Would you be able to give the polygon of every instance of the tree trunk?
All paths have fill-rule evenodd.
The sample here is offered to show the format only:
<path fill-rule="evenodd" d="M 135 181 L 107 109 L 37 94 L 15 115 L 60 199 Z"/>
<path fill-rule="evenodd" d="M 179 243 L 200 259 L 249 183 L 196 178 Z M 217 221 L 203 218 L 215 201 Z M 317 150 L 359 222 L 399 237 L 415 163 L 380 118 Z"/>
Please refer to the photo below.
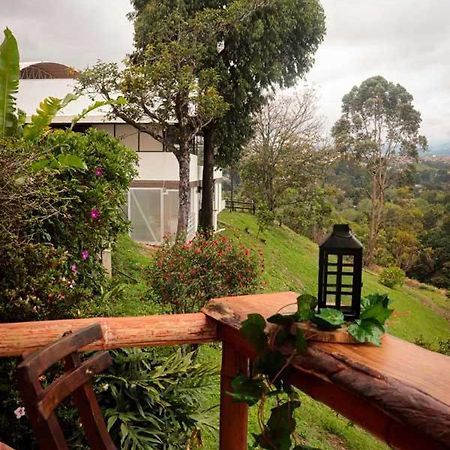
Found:
<path fill-rule="evenodd" d="M 191 204 L 190 172 L 190 156 L 188 143 L 180 143 L 180 148 L 176 155 L 179 165 L 179 209 L 178 213 L 177 240 L 185 240 L 187 236 L 189 216 Z"/>
<path fill-rule="evenodd" d="M 204 151 L 202 189 L 201 210 L 199 220 L 199 226 L 202 231 L 211 232 L 214 227 L 214 214 L 213 210 L 214 200 L 214 167 L 215 161 L 214 152 L 213 131 L 213 127 L 206 127 L 204 130 L 204 146 L 203 153 Z"/>
<path fill-rule="evenodd" d="M 380 169 L 377 169 L 375 173 L 373 174 L 371 182 L 371 206 L 369 226 L 368 246 L 366 260 L 366 265 L 369 266 L 373 264 L 377 246 L 378 236 L 380 231 L 384 205 L 384 190 L 385 182 L 383 173 L 380 173 Z"/>

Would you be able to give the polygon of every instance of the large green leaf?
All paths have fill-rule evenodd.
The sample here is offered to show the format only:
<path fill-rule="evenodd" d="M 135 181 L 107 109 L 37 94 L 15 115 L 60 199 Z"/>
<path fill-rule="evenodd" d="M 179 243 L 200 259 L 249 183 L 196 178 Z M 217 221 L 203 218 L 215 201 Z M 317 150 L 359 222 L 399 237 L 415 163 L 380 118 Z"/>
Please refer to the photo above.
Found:
<path fill-rule="evenodd" d="M 23 134 L 24 138 L 31 141 L 36 141 L 49 127 L 57 113 L 71 102 L 78 98 L 77 95 L 69 93 L 62 99 L 52 97 L 48 97 L 43 100 L 34 114 L 31 119 L 31 123 L 25 126 Z"/>
<path fill-rule="evenodd" d="M 240 331 L 242 335 L 246 338 L 246 340 L 252 344 L 258 352 L 263 351 L 267 346 L 267 335 L 265 334 L 265 330 L 266 322 L 263 316 L 259 314 L 249 314 L 246 320 L 242 322 Z"/>
<path fill-rule="evenodd" d="M 374 320 L 368 319 L 363 320 L 357 320 L 349 326 L 348 330 L 349 334 L 355 338 L 358 341 L 362 343 L 371 343 L 377 346 L 381 346 L 381 338 L 384 333 L 384 327 Z"/>
<path fill-rule="evenodd" d="M 10 30 L 7 27 L 4 31 L 4 40 L 0 47 L 0 137 L 2 137 L 14 134 L 17 125 L 16 108 L 16 96 L 18 91 L 20 74 L 19 61 L 19 55 L 17 41 Z"/>
<path fill-rule="evenodd" d="M 314 312 L 318 302 L 316 297 L 309 294 L 301 294 L 297 299 L 297 315 L 299 321 L 306 321 L 311 320 L 314 316 L 315 312 Z"/>
<path fill-rule="evenodd" d="M 320 310 L 320 313 L 313 315 L 312 322 L 316 324 L 319 329 L 324 330 L 333 330 L 338 328 L 345 323 L 345 319 L 343 313 L 339 310 L 331 308 L 325 308 Z"/>
<path fill-rule="evenodd" d="M 261 378 L 250 378 L 243 374 L 239 374 L 232 380 L 231 385 L 233 392 L 229 392 L 228 394 L 233 397 L 233 401 L 246 403 L 250 406 L 252 406 L 258 402 L 262 397 L 265 392 L 265 389 L 263 381 Z"/>

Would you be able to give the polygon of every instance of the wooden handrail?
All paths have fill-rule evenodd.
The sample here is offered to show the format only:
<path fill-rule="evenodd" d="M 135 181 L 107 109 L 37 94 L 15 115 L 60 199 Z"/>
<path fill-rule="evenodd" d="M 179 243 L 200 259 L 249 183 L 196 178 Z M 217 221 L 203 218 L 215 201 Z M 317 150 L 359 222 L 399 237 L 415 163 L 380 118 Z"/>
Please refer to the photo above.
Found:
<path fill-rule="evenodd" d="M 104 350 L 127 347 L 165 346 L 214 342 L 218 340 L 216 322 L 201 313 L 191 313 L 193 314 L 160 315 L 133 317 L 113 318 L 97 317 L 85 319 L 76 319 L 11 323 L 0 323 L 0 357 L 20 356 L 24 353 L 38 349 L 59 338 L 68 331 L 74 331 L 96 323 L 101 325 L 103 333 L 103 339 L 87 346 L 84 350 Z"/>

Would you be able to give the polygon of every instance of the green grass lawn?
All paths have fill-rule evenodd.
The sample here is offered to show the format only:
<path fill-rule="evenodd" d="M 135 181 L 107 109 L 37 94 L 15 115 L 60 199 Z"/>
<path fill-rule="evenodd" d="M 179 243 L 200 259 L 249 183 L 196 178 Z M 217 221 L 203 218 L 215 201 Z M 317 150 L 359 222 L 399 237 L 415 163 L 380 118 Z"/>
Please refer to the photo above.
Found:
<path fill-rule="evenodd" d="M 271 292 L 291 290 L 298 292 L 306 292 L 315 293 L 317 289 L 317 273 L 318 249 L 316 244 L 284 227 L 275 227 L 257 236 L 257 225 L 254 217 L 244 213 L 234 213 L 222 212 L 220 216 L 220 226 L 225 229 L 222 233 L 252 248 L 263 252 L 265 264 L 264 271 L 264 292 Z M 394 289 L 390 289 L 378 283 L 376 274 L 365 272 L 363 277 L 364 293 L 385 292 L 391 297 L 397 316 L 390 324 L 389 332 L 411 342 L 419 338 L 436 348 L 439 339 L 448 339 L 450 335 L 450 327 L 448 321 L 429 307 L 430 302 L 449 311 L 448 301 L 440 291 L 423 289 L 407 286 Z M 298 417 L 298 432 L 308 445 L 325 450 L 345 449 L 354 450 L 365 450 L 386 449 L 386 446 L 329 408 L 304 395 Z M 114 315 L 134 315 L 158 313 L 161 309 L 148 295 L 143 273 L 146 266 L 150 263 L 149 252 L 124 236 L 118 244 L 113 256 L 114 278 L 125 285 L 121 300 L 112 306 Z M 210 364 L 220 365 L 220 349 L 218 345 L 205 345 L 200 347 L 200 358 Z M 206 407 L 213 407 L 219 404 L 219 378 L 217 384 L 205 400 Z M 208 450 L 218 450 L 217 436 L 206 435 L 203 447 Z M 249 432 L 258 433 L 255 407 L 250 409 Z"/>

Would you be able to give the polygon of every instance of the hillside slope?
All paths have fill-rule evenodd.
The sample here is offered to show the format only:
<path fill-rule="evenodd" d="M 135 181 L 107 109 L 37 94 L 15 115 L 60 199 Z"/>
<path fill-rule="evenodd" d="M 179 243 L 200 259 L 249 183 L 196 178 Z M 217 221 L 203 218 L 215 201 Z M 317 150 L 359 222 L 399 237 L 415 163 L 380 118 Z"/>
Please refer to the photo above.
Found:
<path fill-rule="evenodd" d="M 261 250 L 264 256 L 265 264 L 265 270 L 264 279 L 266 283 L 264 290 L 270 292 L 292 290 L 298 292 L 305 292 L 316 294 L 317 290 L 318 262 L 318 248 L 315 243 L 285 227 L 276 226 L 262 233 L 257 237 L 258 226 L 254 216 L 244 213 L 229 212 L 223 211 L 220 216 L 220 223 L 226 235 L 243 243 L 253 249 Z M 379 283 L 377 275 L 366 271 L 363 275 L 363 293 L 387 293 L 392 300 L 392 305 L 396 313 L 396 317 L 390 321 L 389 328 L 390 333 L 407 340 L 412 341 L 421 338 L 431 345 L 436 346 L 439 339 L 450 339 L 450 325 L 446 318 L 434 311 L 430 306 L 436 305 L 436 310 L 450 310 L 449 300 L 439 292 L 426 290 L 409 286 L 391 289 Z"/>

